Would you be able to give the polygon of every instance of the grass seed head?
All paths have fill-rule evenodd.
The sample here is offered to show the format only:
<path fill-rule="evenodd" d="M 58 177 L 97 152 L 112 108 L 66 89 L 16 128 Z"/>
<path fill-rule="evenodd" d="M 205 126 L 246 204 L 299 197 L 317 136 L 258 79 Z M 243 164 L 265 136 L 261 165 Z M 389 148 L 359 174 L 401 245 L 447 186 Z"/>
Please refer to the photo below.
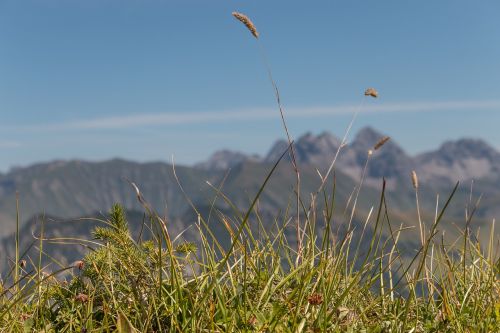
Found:
<path fill-rule="evenodd" d="M 390 137 L 389 136 L 385 136 L 381 138 L 374 146 L 374 150 L 377 150 L 381 148 L 386 142 L 390 140 Z"/>
<path fill-rule="evenodd" d="M 415 170 L 414 169 L 411 173 L 412 182 L 414 189 L 418 189 L 419 185 L 418 181 L 418 177 Z"/>
<path fill-rule="evenodd" d="M 259 34 L 255 26 L 251 20 L 245 15 L 241 13 L 237 12 L 232 12 L 232 15 L 238 20 L 243 23 L 252 34 L 254 37 L 258 39 L 259 35 Z"/>
<path fill-rule="evenodd" d="M 374 98 L 377 98 L 378 96 L 378 91 L 373 88 L 368 88 L 367 90 L 366 88 L 364 95 L 366 96 L 370 96 Z"/>

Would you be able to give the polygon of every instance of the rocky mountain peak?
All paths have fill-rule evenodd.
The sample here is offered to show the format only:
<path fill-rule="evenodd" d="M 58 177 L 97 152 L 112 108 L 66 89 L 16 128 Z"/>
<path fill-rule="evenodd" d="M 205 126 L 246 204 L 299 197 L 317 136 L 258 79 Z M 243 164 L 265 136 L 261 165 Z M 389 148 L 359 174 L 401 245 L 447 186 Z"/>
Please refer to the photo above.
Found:
<path fill-rule="evenodd" d="M 384 136 L 385 135 L 377 131 L 371 127 L 367 126 L 359 130 L 354 139 L 352 145 L 355 146 L 361 147 L 364 149 L 368 149 L 368 148 L 373 146 L 376 142 Z"/>
<path fill-rule="evenodd" d="M 340 140 L 329 132 L 325 131 L 320 134 L 316 135 L 311 132 L 308 132 L 298 138 L 295 142 L 295 149 L 297 161 L 300 163 L 312 164 L 316 163 L 323 164 L 325 159 L 330 159 L 337 150 L 340 145 Z M 265 161 L 270 162 L 275 162 L 288 147 L 288 142 L 284 140 L 278 140 L 272 147 L 266 156 Z"/>
<path fill-rule="evenodd" d="M 320 167 L 326 165 L 330 162 L 340 145 L 340 140 L 328 132 L 324 132 L 319 135 L 315 135 L 311 133 L 308 133 L 298 139 L 295 146 L 296 156 L 299 163 L 316 165 Z"/>
<path fill-rule="evenodd" d="M 309 132 L 302 136 L 298 139 L 296 145 L 297 149 L 303 150 L 307 153 L 322 153 L 329 153 L 333 150 L 336 150 L 340 144 L 340 140 L 334 136 L 330 133 L 324 132 L 317 136 Z"/>
<path fill-rule="evenodd" d="M 264 159 L 264 162 L 269 163 L 275 163 L 287 149 L 288 147 L 288 143 L 286 140 L 280 139 L 275 142 L 271 147 Z"/>
<path fill-rule="evenodd" d="M 464 138 L 454 141 L 448 141 L 442 144 L 437 153 L 442 157 L 451 160 L 455 159 L 474 158 L 479 158 L 496 159 L 500 158 L 500 154 L 493 148 L 484 141 L 479 139 Z"/>
<path fill-rule="evenodd" d="M 439 178 L 451 181 L 487 178 L 497 178 L 500 171 L 500 154 L 492 147 L 482 140 L 476 139 L 465 138 L 454 141 L 448 141 L 442 144 L 438 150 L 419 155 L 416 159 L 421 170 L 431 178 Z"/>
<path fill-rule="evenodd" d="M 317 140 L 319 144 L 324 144 L 326 145 L 338 147 L 341 143 L 341 139 L 338 138 L 331 133 L 326 131 L 324 131 L 317 136 Z"/>

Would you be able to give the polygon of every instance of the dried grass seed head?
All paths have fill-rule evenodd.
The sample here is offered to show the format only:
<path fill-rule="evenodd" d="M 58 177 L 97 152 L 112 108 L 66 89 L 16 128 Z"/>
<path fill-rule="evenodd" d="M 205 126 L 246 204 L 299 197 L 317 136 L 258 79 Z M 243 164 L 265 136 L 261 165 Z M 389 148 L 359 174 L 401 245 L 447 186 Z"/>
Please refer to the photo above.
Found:
<path fill-rule="evenodd" d="M 373 88 L 368 88 L 367 90 L 366 88 L 364 95 L 366 96 L 370 96 L 374 98 L 377 98 L 378 96 L 378 91 Z"/>
<path fill-rule="evenodd" d="M 374 146 L 374 150 L 377 150 L 381 148 L 384 144 L 390 140 L 390 137 L 389 136 L 385 136 L 381 138 Z"/>
<path fill-rule="evenodd" d="M 258 39 L 259 35 L 259 34 L 255 26 L 251 20 L 245 15 L 241 13 L 237 12 L 232 12 L 232 15 L 238 20 L 243 23 L 252 34 L 254 37 Z"/>
<path fill-rule="evenodd" d="M 414 189 L 418 189 L 419 185 L 418 178 L 417 174 L 415 170 L 414 169 L 411 173 L 412 182 Z"/>

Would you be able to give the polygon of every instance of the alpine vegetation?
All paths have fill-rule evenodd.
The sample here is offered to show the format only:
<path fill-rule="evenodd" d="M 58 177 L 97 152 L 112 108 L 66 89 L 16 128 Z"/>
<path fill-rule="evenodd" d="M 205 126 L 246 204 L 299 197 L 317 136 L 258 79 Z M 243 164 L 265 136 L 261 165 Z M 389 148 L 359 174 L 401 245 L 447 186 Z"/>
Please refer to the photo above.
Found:
<path fill-rule="evenodd" d="M 364 192 L 370 164 L 394 143 L 387 137 L 376 136 L 360 157 L 363 167 L 353 187 L 344 186 L 336 169 L 339 158 L 347 148 L 347 138 L 355 120 L 366 101 L 380 96 L 376 89 L 370 88 L 359 94 L 362 101 L 359 109 L 355 112 L 335 153 L 329 156 L 326 170 L 308 171 L 301 169 L 298 151 L 287 125 L 283 104 L 269 65 L 264 61 L 272 85 L 286 140 L 273 161 L 266 165 L 266 172 L 253 174 L 260 184 L 246 202 L 236 201 L 226 191 L 225 184 L 230 174 L 217 183 L 207 181 L 213 195 L 203 210 L 190 199 L 174 165 L 172 174 L 194 217 L 190 228 L 178 231 L 174 221 L 158 213 L 142 191 L 140 183 L 130 181 L 130 190 L 143 212 L 139 230 L 133 228 L 122 205 L 117 203 L 101 218 L 93 220 L 92 239 L 83 239 L 69 235 L 47 236 L 45 218 L 41 217 L 37 231 L 30 235 L 20 232 L 18 205 L 15 236 L 15 255 L 10 258 L 9 269 L 0 279 L 0 332 L 357 332 L 500 332 L 500 258 L 494 219 L 490 226 L 487 240 L 478 236 L 471 227 L 479 202 L 467 207 L 465 224 L 452 239 L 441 230 L 442 224 L 461 223 L 447 214 L 458 193 L 459 183 L 450 187 L 444 199 L 437 197 L 434 215 L 421 208 L 421 202 L 432 206 L 434 198 L 423 196 L 415 170 L 398 181 L 410 189 L 409 201 L 414 209 L 411 221 L 406 221 L 388 199 L 388 182 L 383 176 L 378 178 L 375 195 L 365 196 Z M 287 206 L 274 215 L 263 213 L 261 206 L 276 204 L 268 191 L 284 164 L 291 172 Z M 47 246 L 65 247 L 70 244 L 85 248 L 85 255 L 68 265 L 62 259 L 49 256 Z M 260 44 L 261 38 L 253 22 L 244 14 L 233 12 L 233 16 L 245 26 Z M 317 186 L 311 189 L 302 182 L 305 177 L 314 177 Z M 20 239 L 28 236 L 34 239 L 27 248 L 20 247 Z M 188 240 L 188 234 L 197 236 L 195 242 Z M 425 175 L 421 174 L 421 185 L 425 186 Z"/>

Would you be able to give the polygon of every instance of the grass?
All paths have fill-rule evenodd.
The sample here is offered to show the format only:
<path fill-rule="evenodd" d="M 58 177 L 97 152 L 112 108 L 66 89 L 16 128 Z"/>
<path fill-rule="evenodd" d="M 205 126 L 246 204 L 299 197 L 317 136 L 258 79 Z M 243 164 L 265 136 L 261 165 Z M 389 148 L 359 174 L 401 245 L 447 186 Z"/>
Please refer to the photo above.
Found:
<path fill-rule="evenodd" d="M 107 220 L 93 230 L 94 241 L 79 240 L 91 248 L 86 256 L 69 267 L 59 266 L 58 270 L 47 273 L 41 263 L 47 259 L 57 266 L 57 260 L 45 256 L 43 230 L 39 238 L 39 257 L 33 260 L 19 250 L 19 229 L 16 234 L 16 257 L 11 270 L 0 283 L 0 331 L 6 332 L 500 332 L 500 284 L 498 279 L 500 267 L 493 222 L 488 243 L 483 245 L 470 230 L 474 209 L 467 214 L 467 222 L 460 239 L 450 243 L 439 232 L 439 226 L 458 187 L 453 188 L 441 209 L 437 211 L 432 224 L 426 228 L 419 219 L 412 224 L 419 225 L 418 236 L 421 245 L 409 260 L 400 248 L 399 238 L 404 233 L 415 233 L 411 226 L 393 225 L 385 194 L 385 180 L 378 200 L 366 216 L 360 216 L 355 207 L 363 182 L 363 175 L 352 197 L 350 211 L 338 209 L 334 165 L 342 145 L 324 176 L 320 174 L 321 186 L 306 202 L 300 192 L 300 174 L 294 157 L 293 142 L 287 128 L 278 90 L 269 70 L 289 146 L 262 181 L 262 185 L 247 208 L 238 207 L 224 194 L 223 185 L 213 187 L 216 197 L 225 201 L 233 214 L 224 214 L 213 207 L 213 212 L 231 237 L 230 246 L 223 246 L 208 224 L 206 217 L 198 214 L 197 228 L 201 241 L 196 244 L 183 241 L 182 235 L 170 235 L 168 221 L 156 214 L 135 184 L 131 183 L 148 217 L 138 238 L 131 237 L 123 208 L 118 204 L 112 207 Z M 291 154 L 291 162 L 297 177 L 290 207 L 272 221 L 264 221 L 258 209 L 259 198 L 285 154 Z M 252 22 L 246 16 L 241 20 L 257 39 L 258 35 Z M 295 243 L 287 237 L 290 225 L 296 230 Z M 344 233 L 335 229 L 339 221 L 347 226 Z M 343 144 L 356 116 L 356 112 L 344 136 Z M 419 197 L 416 192 L 416 207 L 420 217 Z M 367 152 L 366 166 L 372 154 Z"/>
<path fill-rule="evenodd" d="M 328 194 L 323 190 L 324 205 L 318 221 L 310 218 L 303 242 L 302 259 L 298 264 L 296 245 L 288 245 L 285 229 L 293 218 L 286 213 L 276 222 L 274 232 L 259 219 L 255 209 L 257 196 L 246 212 L 234 211 L 234 216 L 218 215 L 232 238 L 231 247 L 224 249 L 201 216 L 196 224 L 202 240 L 200 244 L 187 243 L 169 234 L 167 222 L 152 212 L 139 191 L 139 195 L 149 216 L 140 239 L 132 239 L 122 206 L 116 204 L 110 211 L 108 220 L 92 232 L 99 245 L 80 261 L 49 274 L 45 273 L 39 263 L 30 260 L 14 267 L 11 282 L 3 281 L 0 292 L 0 331 L 21 332 L 352 332 L 495 332 L 500 329 L 499 260 L 495 252 L 494 225 L 488 244 L 480 244 L 470 232 L 463 232 L 462 238 L 448 247 L 443 239 L 436 239 L 438 225 L 446 210 L 446 203 L 425 235 L 424 244 L 410 263 L 403 258 L 397 246 L 400 233 L 415 231 L 391 226 L 383 187 L 375 212 L 367 217 L 363 230 L 351 229 L 342 236 L 333 232 L 335 209 L 335 189 Z M 393 231 L 388 237 L 383 237 L 383 226 Z M 217 194 L 231 203 L 221 191 Z M 447 201 L 452 200 L 454 190 Z"/>

